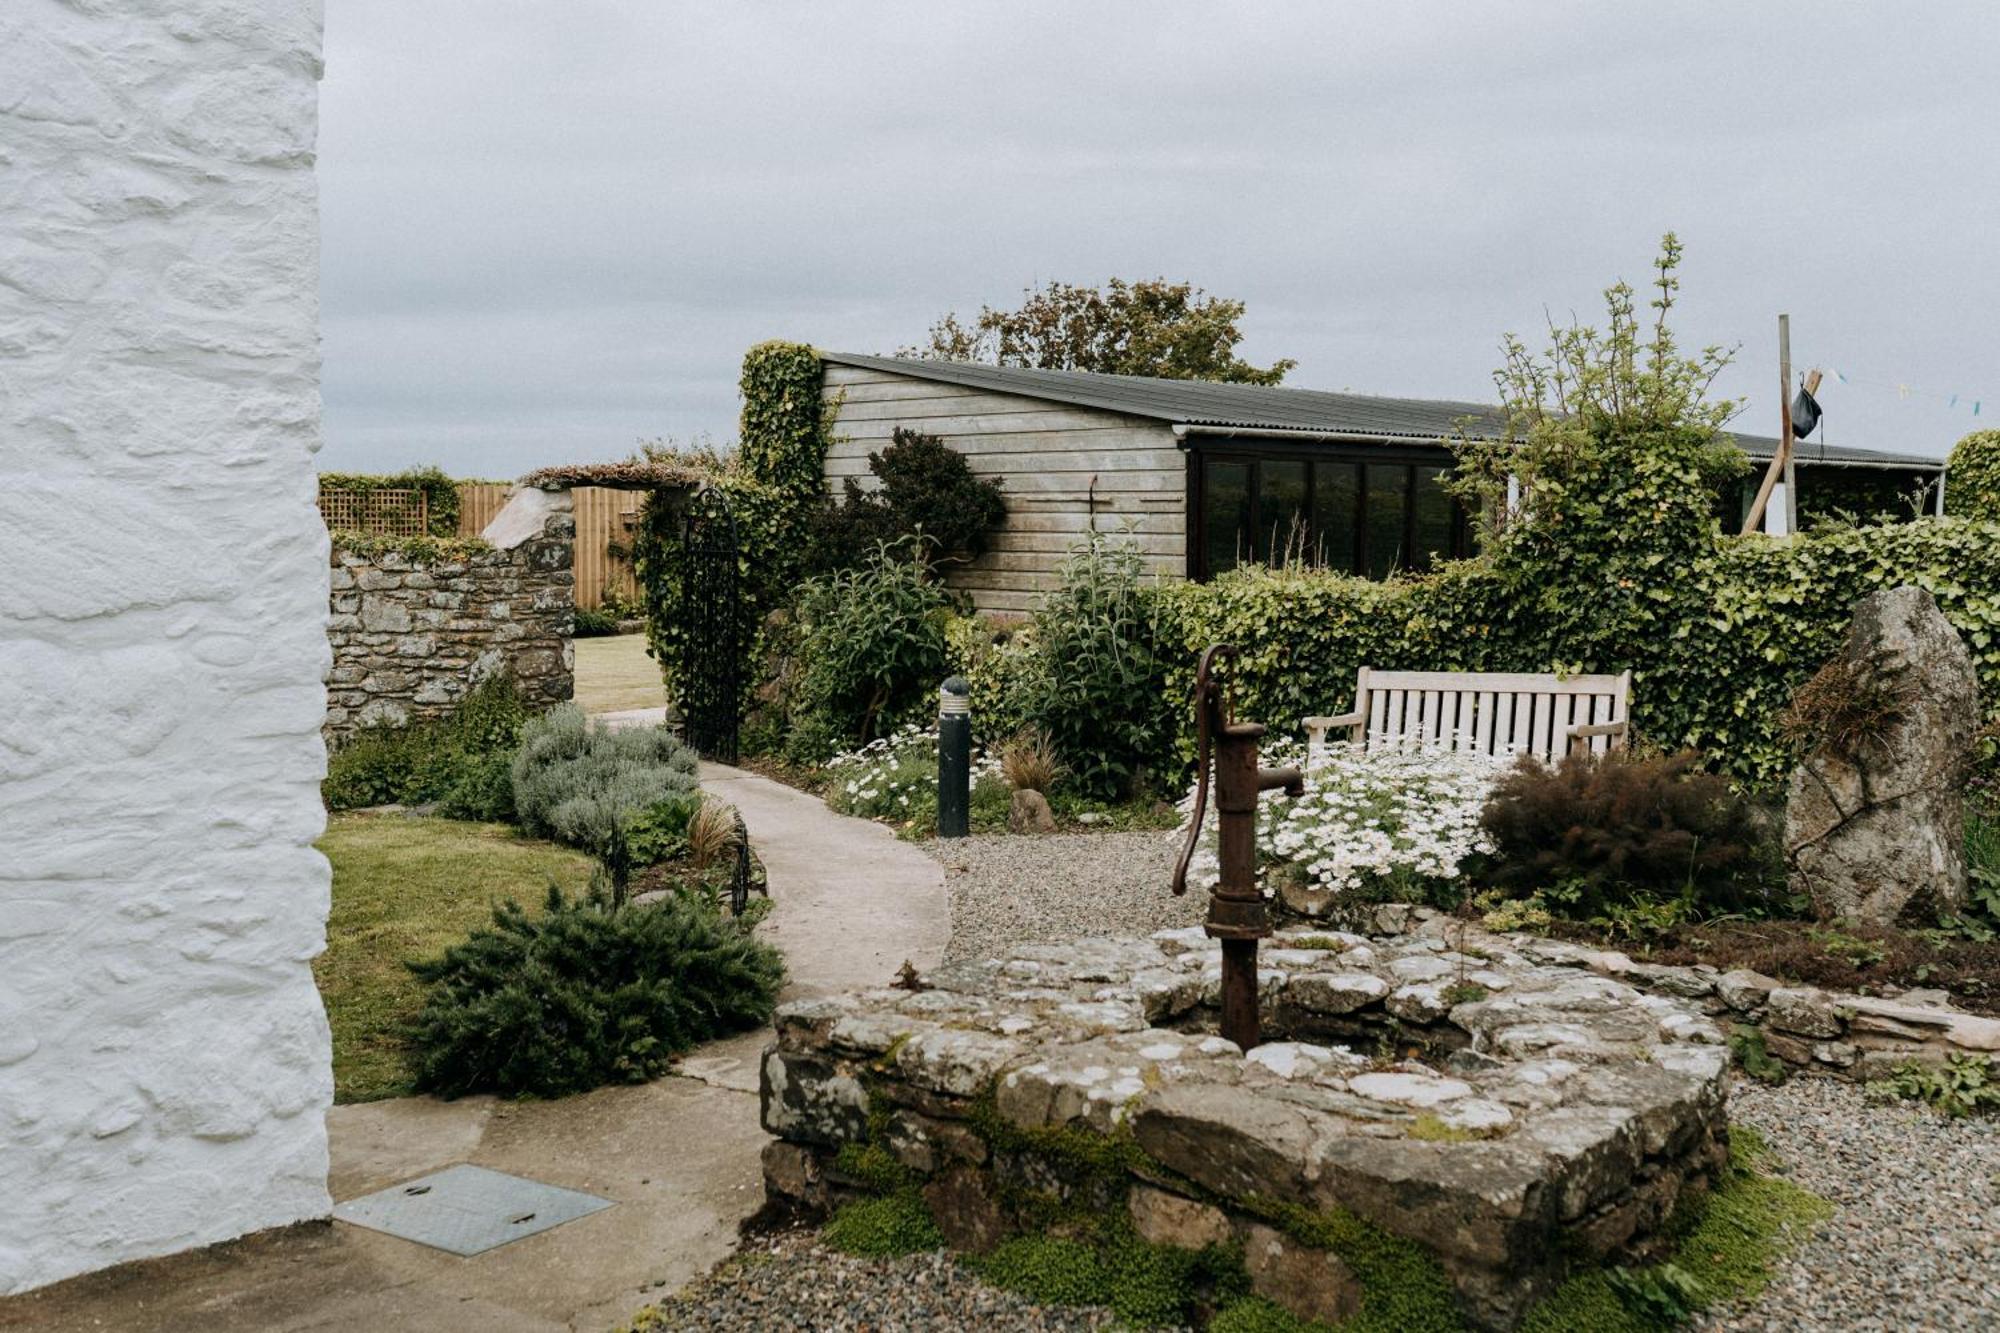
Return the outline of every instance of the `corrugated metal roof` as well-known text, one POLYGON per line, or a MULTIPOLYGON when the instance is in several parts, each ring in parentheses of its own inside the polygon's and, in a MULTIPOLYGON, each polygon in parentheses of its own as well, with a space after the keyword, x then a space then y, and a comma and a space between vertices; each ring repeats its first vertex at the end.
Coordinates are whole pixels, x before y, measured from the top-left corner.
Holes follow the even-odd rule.
MULTIPOLYGON (((1504 422, 1495 405, 1449 400, 1393 398, 1301 389, 1165 379, 831 352, 821 354, 831 363, 1101 410, 1183 426, 1248 433, 1317 433, 1386 440, 1431 441, 1452 437, 1468 417, 1496 435, 1504 422)), ((1798 446, 1798 461, 1938 467, 1942 460, 1872 450, 1807 443, 1798 446)), ((1752 459, 1769 460, 1778 448, 1774 439, 1731 432, 1752 459)))

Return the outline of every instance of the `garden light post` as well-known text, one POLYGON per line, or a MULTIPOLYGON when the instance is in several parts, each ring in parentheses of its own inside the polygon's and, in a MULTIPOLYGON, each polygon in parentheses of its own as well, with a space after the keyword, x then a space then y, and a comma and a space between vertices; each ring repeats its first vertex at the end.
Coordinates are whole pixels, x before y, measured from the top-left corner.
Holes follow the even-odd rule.
POLYGON ((1256 881, 1255 817, 1261 791, 1280 787, 1293 798, 1303 794, 1303 776, 1297 768, 1263 769, 1258 764, 1258 744, 1266 729, 1262 724, 1231 722, 1213 667, 1221 659, 1236 654, 1233 644, 1208 647, 1200 659, 1194 697, 1198 739, 1197 792, 1189 833, 1174 873, 1173 893, 1185 894, 1188 868, 1200 840, 1212 777, 1218 821, 1218 881, 1212 890, 1204 930, 1222 943, 1221 1035, 1246 1051, 1260 1043, 1257 941, 1272 934, 1268 911, 1256 881))
POLYGON ((937 832, 939 837, 966 837, 969 833, 969 797, 971 746, 969 684, 963 677, 951 676, 943 682, 939 692, 937 832))

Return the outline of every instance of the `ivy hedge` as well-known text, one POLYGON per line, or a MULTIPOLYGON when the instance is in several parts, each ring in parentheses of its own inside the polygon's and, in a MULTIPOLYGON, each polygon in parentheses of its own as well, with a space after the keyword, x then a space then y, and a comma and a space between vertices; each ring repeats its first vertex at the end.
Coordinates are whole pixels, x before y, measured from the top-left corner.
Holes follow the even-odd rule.
POLYGON ((2000 521, 2000 429, 1970 433, 1954 447, 1948 462, 1945 502, 1948 512, 1962 517, 2000 521))
POLYGON ((756 688, 768 613, 784 605, 801 571, 808 525, 823 496, 823 464, 834 410, 822 400, 823 364, 816 350, 801 344, 773 341, 753 346, 745 356, 740 383, 743 402, 739 450, 733 468, 714 471, 694 485, 652 490, 642 507, 633 545, 635 569, 646 611, 650 650, 660 664, 671 695, 684 644, 678 611, 684 523, 688 499, 700 485, 721 488, 730 503, 738 534, 739 634, 745 657, 739 674, 746 708, 756 688))
MULTIPOLYGON (((1573 578, 1540 564, 1541 577, 1506 560, 1457 563, 1429 576, 1378 582, 1314 572, 1244 568, 1202 584, 1164 584, 1155 595, 1171 698, 1190 698, 1195 655, 1211 642, 1232 641, 1243 650, 1231 668, 1238 714, 1290 731, 1304 715, 1341 712, 1351 704, 1356 668, 1515 671, 1634 672, 1633 719, 1641 736, 1664 746, 1702 748, 1716 768, 1755 782, 1781 781, 1797 757, 1779 733, 1779 715, 1797 687, 1838 648, 1855 602, 1872 590, 1908 583, 1929 590, 1972 650, 1989 712, 2000 710, 2000 523, 1945 518, 1887 526, 1822 529, 1791 539, 1716 537, 1696 558, 1627 587, 1602 567, 1577 569, 1573 578)), ((1192 738, 1184 722, 1174 757, 1191 763, 1192 738)))
POLYGON ((457 533, 460 511, 459 483, 434 465, 391 474, 369 474, 322 472, 318 478, 320 489, 359 492, 389 489, 421 490, 426 496, 428 534, 434 537, 453 538, 457 533))

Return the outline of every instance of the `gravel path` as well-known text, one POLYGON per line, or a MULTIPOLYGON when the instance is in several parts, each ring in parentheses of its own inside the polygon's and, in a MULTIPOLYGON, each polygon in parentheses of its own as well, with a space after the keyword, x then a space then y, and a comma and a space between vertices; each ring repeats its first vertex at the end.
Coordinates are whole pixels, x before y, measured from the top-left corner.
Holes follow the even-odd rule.
POLYGON ((738 1259, 679 1293, 633 1326, 641 1330, 771 1330, 783 1333, 938 1333, 944 1330, 975 1330, 979 1333, 1093 1333, 1118 1327, 1109 1310, 1038 1306, 1021 1297, 987 1285, 966 1273, 943 1251, 880 1261, 857 1259, 824 1248, 808 1233, 795 1232, 748 1242, 738 1259))
POLYGON ((1177 899, 1171 893, 1172 866, 1178 851, 1177 835, 1168 831, 1066 834, 1033 837, 994 835, 924 842, 924 849, 945 866, 950 897, 951 938, 945 954, 949 962, 987 957, 1014 944, 1117 934, 1139 934, 1200 923, 1206 900, 1196 891, 1177 899))
POLYGON ((1758 1128, 1795 1181, 1839 1206, 1834 1218, 1789 1258, 1753 1307, 1712 1317, 1702 1327, 1751 1333, 1813 1331, 1860 1333, 2000 1329, 2000 1118, 1950 1120, 1916 1108, 1869 1103, 1858 1088, 1828 1080, 1795 1079, 1777 1088, 1742 1082, 1731 1098, 1731 1120, 1758 1128))

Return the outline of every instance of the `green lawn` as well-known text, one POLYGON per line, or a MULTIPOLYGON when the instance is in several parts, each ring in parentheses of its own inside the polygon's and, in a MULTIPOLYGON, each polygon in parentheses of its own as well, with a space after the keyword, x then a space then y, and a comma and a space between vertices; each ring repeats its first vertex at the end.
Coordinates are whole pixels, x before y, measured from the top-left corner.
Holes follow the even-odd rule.
POLYGON ((313 963, 332 1029, 336 1102, 369 1101, 411 1092, 401 1032, 419 1009, 421 989, 404 965, 407 959, 433 957, 490 919, 490 904, 511 897, 532 908, 538 907, 552 878, 567 894, 587 887, 593 863, 585 854, 521 836, 508 827, 397 815, 333 814, 319 846, 334 867, 327 950, 313 963))
POLYGON ((646 640, 643 634, 577 639, 574 644, 574 699, 586 714, 665 706, 666 699, 659 665, 645 653, 646 640))

